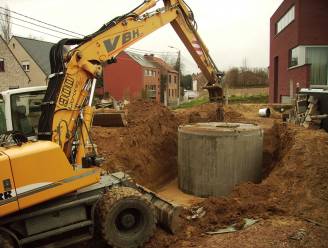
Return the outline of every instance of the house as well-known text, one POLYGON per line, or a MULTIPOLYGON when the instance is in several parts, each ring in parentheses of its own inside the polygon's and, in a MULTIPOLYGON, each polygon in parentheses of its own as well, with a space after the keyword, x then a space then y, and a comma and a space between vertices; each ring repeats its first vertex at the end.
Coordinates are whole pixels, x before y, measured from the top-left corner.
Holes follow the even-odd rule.
POLYGON ((160 103, 160 69, 156 67, 156 65, 145 59, 144 55, 128 52, 121 52, 116 58, 118 62, 104 66, 103 74, 104 88, 104 92, 107 92, 117 100, 120 101, 127 99, 145 97, 152 99, 160 103))
POLYGON ((207 84, 207 80, 203 74, 204 73, 199 73, 195 74, 192 74, 192 90, 194 91, 198 91, 198 92, 202 91, 204 86, 207 84))
POLYGON ((162 59, 158 57, 156 57, 152 54, 148 55, 145 55, 145 58, 149 61, 156 65, 160 70, 161 78, 161 102, 165 105, 176 105, 178 104, 179 94, 179 89, 180 81, 179 72, 174 69, 173 67, 168 64, 162 59))
POLYGON ((284 0, 283 2, 270 19, 270 52, 269 81, 270 87, 269 92, 270 102, 281 103, 289 103, 294 96, 297 84, 301 87, 307 87, 328 86, 328 0, 284 0))
POLYGON ((26 72, 24 71, 19 62, 11 51, 2 37, 0 35, 0 91, 7 90, 11 88, 25 87, 30 86, 30 79, 26 72))
POLYGON ((16 36, 13 36, 9 42, 8 46, 17 59, 20 63, 22 67, 29 77, 31 81, 29 86, 37 86, 46 85, 46 80, 47 76, 51 73, 49 56, 51 47, 55 44, 52 43, 38 40, 16 36))
POLYGON ((185 101, 196 98, 200 95, 200 91, 204 90, 201 88, 205 85, 207 81, 203 74, 201 73, 194 74, 194 72, 191 76, 191 87, 189 90, 185 89, 184 92, 184 99, 185 101))

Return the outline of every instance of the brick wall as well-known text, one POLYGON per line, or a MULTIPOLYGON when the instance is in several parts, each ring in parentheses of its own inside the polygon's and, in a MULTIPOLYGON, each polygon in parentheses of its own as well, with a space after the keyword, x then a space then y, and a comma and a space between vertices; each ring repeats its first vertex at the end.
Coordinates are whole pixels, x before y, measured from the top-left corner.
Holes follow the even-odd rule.
POLYGON ((311 66, 309 65, 305 65, 290 69, 288 72, 288 83, 289 81, 288 88, 288 93, 290 89, 290 83, 293 82, 293 92, 295 95, 296 85, 298 83, 301 88, 306 88, 310 86, 309 83, 310 78, 311 66))
POLYGON ((168 82, 167 86, 168 94, 168 98, 169 104, 176 104, 176 103, 178 96, 178 86, 179 78, 178 73, 174 73, 170 72, 168 74, 168 80, 171 76, 171 81, 168 81, 168 82))
POLYGON ((299 40, 299 44, 312 45, 328 45, 328 0, 303 0, 299 1, 300 9, 299 40))
POLYGON ((31 86, 29 83, 30 80, 18 62, 13 55, 3 39, 0 36, 0 58, 4 59, 4 72, 0 72, 0 91, 6 90, 10 88, 11 87, 26 87, 31 86))
POLYGON ((15 36, 14 38, 13 36, 8 45, 12 52, 15 56, 19 62, 26 61, 28 61, 30 66, 30 70, 26 72, 30 79, 30 86, 41 86, 46 85, 47 81, 46 80, 47 76, 42 70, 39 66, 26 51, 20 44, 16 39, 15 36))
POLYGON ((298 44, 298 30, 297 28, 299 24, 299 9, 298 0, 285 0, 282 4, 271 18, 270 23, 270 55, 269 78, 269 98, 270 102, 274 102, 274 92, 275 72, 274 61, 275 57, 279 57, 278 69, 278 76, 277 80, 278 84, 278 94, 277 98, 279 102, 280 96, 288 94, 288 77, 287 73, 288 69, 289 53, 289 49, 296 47, 298 44), (283 30, 278 34, 276 34, 276 24, 280 19, 294 4, 295 6, 295 20, 291 23, 283 30))
POLYGON ((155 91, 154 93, 155 95, 150 97, 154 98, 158 102, 160 102, 160 69, 158 68, 153 68, 143 67, 144 73, 145 71, 145 70, 153 72, 151 74, 151 76, 147 76, 145 72, 144 75, 144 80, 143 78, 144 83, 144 87, 150 89, 149 87, 153 87, 155 91))
POLYGON ((274 91, 275 82, 277 82, 277 95, 276 100, 280 102, 281 96, 288 96, 290 92, 290 83, 291 79, 294 83, 298 82, 305 87, 309 87, 310 71, 310 65, 304 65, 294 68, 289 68, 289 50, 302 45, 308 46, 315 45, 328 45, 328 0, 285 0, 270 19, 270 55, 269 78, 270 87, 269 88, 270 102, 274 102, 275 98, 274 91), (294 4, 295 8, 295 19, 283 30, 280 33, 276 34, 276 24, 294 4), (275 58, 279 58, 278 67, 275 69, 275 58), (278 76, 276 79, 276 76, 275 70, 278 70, 278 76))
POLYGON ((117 58, 117 63, 106 65, 104 68, 104 91, 107 92, 117 100, 122 100, 126 98, 136 98, 141 96, 141 92, 144 86, 143 80, 144 76, 144 72, 142 67, 132 59, 125 53, 121 53, 117 58))

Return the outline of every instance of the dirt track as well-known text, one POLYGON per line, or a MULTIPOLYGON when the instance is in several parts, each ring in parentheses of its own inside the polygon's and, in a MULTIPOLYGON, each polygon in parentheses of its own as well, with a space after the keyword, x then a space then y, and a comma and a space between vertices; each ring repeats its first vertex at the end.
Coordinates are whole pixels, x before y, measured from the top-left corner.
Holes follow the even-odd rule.
MULTIPOLYGON (((264 180, 259 184, 245 183, 236 187, 229 197, 211 198, 205 200, 182 194, 177 188, 173 180, 176 176, 177 134, 178 125, 184 123, 216 120, 216 106, 210 104, 186 110, 180 110, 173 113, 167 109, 156 104, 139 101, 129 107, 129 128, 113 129, 95 128, 93 132, 100 151, 108 160, 104 167, 111 171, 123 170, 130 172, 138 182, 159 191, 166 197, 187 206, 193 204, 204 207, 206 215, 199 219, 192 221, 184 219, 183 228, 177 235, 170 235, 159 229, 154 237, 145 247, 166 247, 327 247, 328 235, 328 134, 319 130, 308 130, 294 126, 282 124, 278 113, 274 113, 273 117, 264 119, 256 116, 260 105, 233 105, 225 107, 226 121, 256 123, 264 128, 264 155, 263 170, 264 180), (258 219, 258 223, 246 229, 235 233, 210 236, 203 234, 207 231, 213 231, 234 223, 241 224, 244 217, 258 219)), ((190 214, 187 207, 183 214, 183 218, 190 214)))

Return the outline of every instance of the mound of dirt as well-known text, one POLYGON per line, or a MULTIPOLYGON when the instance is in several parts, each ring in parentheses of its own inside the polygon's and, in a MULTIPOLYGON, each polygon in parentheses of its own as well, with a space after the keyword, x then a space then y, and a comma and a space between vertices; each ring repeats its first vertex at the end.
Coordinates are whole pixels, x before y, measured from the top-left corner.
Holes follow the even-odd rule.
MULTIPOLYGON (((227 105, 225 109, 225 121, 254 123, 260 125, 264 130, 264 145, 263 180, 260 184, 246 183, 236 186, 232 193, 226 197, 209 198, 195 207, 203 207, 206 213, 203 217, 193 220, 188 220, 185 216, 191 216, 190 209, 185 209, 182 214, 183 220, 183 229, 175 235, 170 235, 158 228, 154 237, 146 246, 155 248, 168 247, 242 247, 245 237, 249 242, 256 242, 247 247, 326 247, 328 234, 328 134, 319 130, 309 130, 291 125, 284 124, 279 121, 280 115, 276 113, 270 118, 262 118, 258 116, 258 109, 263 106, 239 105, 227 105), (242 225, 243 218, 263 219, 260 223, 250 227, 248 231, 210 238, 204 236, 204 232, 216 230, 235 223, 242 225), (301 241, 294 241, 288 237, 304 228, 307 236, 301 241), (256 246, 257 239, 262 240, 256 246), (238 242, 233 241, 236 237, 238 242)), ((99 151, 107 159, 103 167, 112 172, 122 170, 132 175, 139 183, 151 188, 156 189, 177 176, 177 129, 179 124, 199 122, 217 121, 217 104, 208 104, 185 110, 178 110, 173 112, 158 104, 142 101, 137 101, 130 104, 128 111, 128 120, 129 126, 125 128, 93 128, 93 135, 99 151)))
MULTIPOLYGON (((176 115, 178 119, 180 124, 185 124, 201 122, 214 122, 218 121, 218 105, 215 103, 208 103, 210 104, 206 104, 198 106, 188 109, 179 109, 175 111, 175 115, 176 115)), ((244 116, 241 111, 237 111, 233 109, 228 106, 224 106, 224 121, 227 122, 246 122, 246 120, 244 116)))
POLYGON ((98 152, 106 159, 102 167, 111 172, 120 171, 124 171, 129 174, 139 183, 147 187, 155 189, 174 178, 177 173, 177 132, 178 122, 175 116, 166 108, 158 104, 149 101, 137 100, 129 104, 128 109, 128 127, 122 128, 113 128, 93 127, 92 134, 95 142, 98 146, 98 152))
POLYGON ((274 126, 273 131, 279 137, 279 141, 273 153, 273 170, 260 184, 246 183, 240 185, 236 187, 229 197, 223 198, 210 198, 201 204, 207 213, 205 217, 200 219, 192 224, 204 231, 212 231, 234 223, 239 223, 244 217, 266 219, 273 216, 287 216, 315 223, 319 223, 324 226, 328 226, 328 158, 327 154, 328 148, 328 134, 322 131, 318 131, 308 130, 297 127, 289 127, 282 124, 274 126))
MULTIPOLYGON (((250 218, 261 219, 269 223, 274 219, 286 219, 285 224, 278 221, 286 234, 292 229, 294 219, 308 230, 312 229, 312 236, 307 238, 312 242, 311 247, 321 247, 327 240, 328 231, 325 229, 328 225, 328 134, 323 131, 311 130, 284 124, 275 124, 272 129, 265 130, 265 137, 264 148, 270 157, 269 167, 264 168, 266 178, 259 184, 245 183, 238 185, 228 197, 210 197, 196 207, 203 207, 206 213, 203 217, 190 221, 185 219, 183 231, 173 237, 159 231, 155 239, 150 242, 147 247, 200 247, 209 241, 200 235, 207 231, 214 231, 232 224, 238 223, 242 226, 243 218, 250 218), (322 233, 317 237, 318 232, 322 233)), ((290 239, 284 236, 285 240, 264 247, 278 247, 290 239)), ((266 226, 259 225, 256 232, 266 232, 266 226)), ((269 240, 274 238, 275 233, 271 232, 267 238, 269 240)), ((187 208, 184 217, 192 215, 187 208)), ((295 247, 293 242, 285 247, 295 247)))

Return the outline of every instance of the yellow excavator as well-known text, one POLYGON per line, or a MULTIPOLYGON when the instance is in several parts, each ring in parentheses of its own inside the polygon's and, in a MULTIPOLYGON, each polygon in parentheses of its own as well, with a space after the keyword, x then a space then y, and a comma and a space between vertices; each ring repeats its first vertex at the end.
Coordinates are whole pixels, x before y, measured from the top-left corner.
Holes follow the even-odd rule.
POLYGON ((82 39, 64 39, 52 47, 50 54, 51 72, 47 90, 41 106, 42 113, 39 121, 38 132, 38 139, 30 140, 16 131, 0 135, 0 248, 25 247, 63 247, 91 239, 101 239, 110 246, 122 248, 141 247, 153 234, 157 222, 173 232, 176 225, 178 208, 162 199, 154 193, 135 183, 123 172, 108 174, 100 169, 101 160, 98 156, 96 147, 93 143, 90 134, 93 112, 92 102, 96 79, 102 76, 102 68, 105 63, 114 63, 116 57, 120 52, 159 28, 170 23, 189 51, 208 81, 207 87, 211 100, 222 102, 223 96, 220 80, 221 74, 215 65, 197 32, 193 12, 183 0, 164 0, 164 6, 152 11, 158 0, 145 0, 141 5, 124 15, 115 18, 101 27, 98 31, 82 39), (73 49, 66 54, 62 48, 66 45, 74 45, 73 49))

